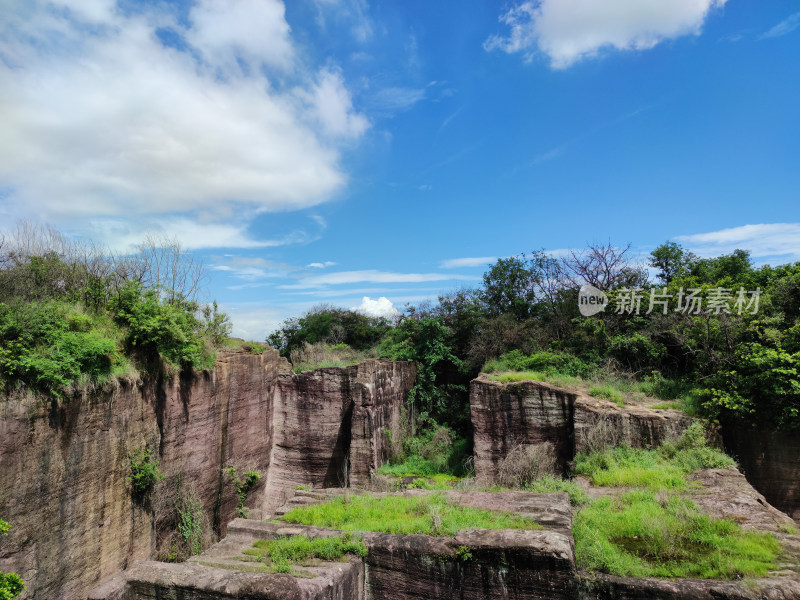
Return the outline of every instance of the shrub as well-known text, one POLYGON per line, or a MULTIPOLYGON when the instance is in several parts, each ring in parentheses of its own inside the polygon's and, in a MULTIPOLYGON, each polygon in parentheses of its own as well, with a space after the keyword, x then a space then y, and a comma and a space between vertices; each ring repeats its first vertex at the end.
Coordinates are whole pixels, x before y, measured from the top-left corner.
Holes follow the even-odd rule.
POLYGON ((130 465, 131 475, 125 480, 131 484, 135 493, 143 494, 150 490, 156 481, 164 479, 158 468, 158 462, 151 458, 151 451, 147 448, 138 448, 128 454, 130 465))

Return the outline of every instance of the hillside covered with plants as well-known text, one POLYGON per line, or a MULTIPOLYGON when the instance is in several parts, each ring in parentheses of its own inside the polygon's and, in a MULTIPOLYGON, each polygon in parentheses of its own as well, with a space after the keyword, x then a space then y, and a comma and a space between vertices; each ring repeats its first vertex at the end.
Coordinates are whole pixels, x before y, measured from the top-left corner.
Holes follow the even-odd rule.
POLYGON ((12 236, 0 239, 0 392, 6 394, 27 390, 60 398, 120 378, 132 381, 161 372, 174 373, 184 369, 205 369, 213 366, 217 348, 228 339, 230 324, 226 315, 218 310, 216 303, 206 305, 198 301, 205 276, 202 266, 171 239, 148 238, 134 254, 120 255, 90 245, 73 242, 51 229, 21 224, 12 236))

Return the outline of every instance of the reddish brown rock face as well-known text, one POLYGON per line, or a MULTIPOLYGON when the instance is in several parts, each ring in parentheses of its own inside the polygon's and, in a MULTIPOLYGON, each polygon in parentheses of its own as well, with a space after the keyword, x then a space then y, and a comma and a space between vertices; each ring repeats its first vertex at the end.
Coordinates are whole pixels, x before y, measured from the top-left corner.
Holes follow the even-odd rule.
POLYGON ((275 440, 267 485, 268 493, 263 506, 265 512, 270 512, 284 503, 298 485, 312 485, 316 487, 338 487, 362 485, 368 482, 370 476, 388 457, 389 442, 387 431, 400 432, 403 402, 417 375, 413 363, 370 360, 345 368, 328 368, 296 374, 290 372, 281 374, 274 392, 274 432, 275 440))
POLYGON ((482 374, 470 384, 470 401, 474 438, 474 454, 476 477, 485 483, 495 480, 501 462, 515 445, 523 445, 549 443, 555 448, 558 467, 564 471, 577 452, 586 449, 590 433, 601 420, 613 445, 625 444, 635 447, 649 447, 679 436, 692 420, 684 414, 674 410, 660 411, 634 406, 623 408, 541 382, 531 381, 505 383, 490 381, 487 375, 482 374))
POLYGON ((281 495, 281 487, 307 483, 322 487, 340 467, 344 449, 351 448, 351 476, 362 477, 380 464, 386 452, 383 426, 400 415, 400 404, 415 381, 414 364, 373 361, 345 369, 327 369, 324 375, 292 375, 289 364, 272 349, 259 356, 243 354, 220 356, 214 372, 153 382, 56 404, 43 404, 30 399, 13 399, 3 404, 0 415, 0 515, 13 526, 0 545, 0 571, 20 572, 29 589, 27 596, 46 599, 79 597, 88 587, 137 561, 154 557, 160 533, 174 526, 157 506, 169 504, 179 485, 194 488, 217 532, 224 535, 226 524, 235 516, 237 500, 229 477, 222 470, 228 466, 261 471, 262 478, 248 496, 247 505, 259 510, 281 495), (151 449, 165 478, 144 502, 134 502, 126 478, 130 475, 128 452, 143 445, 151 449))

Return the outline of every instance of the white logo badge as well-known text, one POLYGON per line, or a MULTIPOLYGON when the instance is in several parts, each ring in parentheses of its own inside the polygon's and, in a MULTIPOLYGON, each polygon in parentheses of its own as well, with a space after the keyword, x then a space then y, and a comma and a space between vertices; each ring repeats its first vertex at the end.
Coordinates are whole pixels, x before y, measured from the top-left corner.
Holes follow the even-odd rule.
POLYGON ((586 284, 581 287, 579 291, 578 305, 580 313, 584 316, 592 316, 604 310, 608 304, 608 298, 603 291, 591 285, 586 284))

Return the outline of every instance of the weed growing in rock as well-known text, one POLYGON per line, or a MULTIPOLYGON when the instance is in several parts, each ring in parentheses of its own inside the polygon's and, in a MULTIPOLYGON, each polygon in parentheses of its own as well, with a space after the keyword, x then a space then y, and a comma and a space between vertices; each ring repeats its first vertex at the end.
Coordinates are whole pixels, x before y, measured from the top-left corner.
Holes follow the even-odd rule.
POLYGON ((537 529, 542 527, 530 519, 506 512, 501 513, 452 504, 442 493, 416 497, 394 496, 376 497, 365 493, 345 499, 340 497, 321 504, 295 508, 281 518, 286 522, 332 528, 349 531, 373 531, 397 534, 455 535, 459 531, 470 529, 537 529))
POLYGON ((146 448, 137 448, 128 454, 130 464, 131 476, 125 480, 131 484, 135 493, 143 494, 150 490, 157 481, 164 479, 158 468, 158 462, 152 458, 150 449, 146 448))
POLYGON ((236 468, 231 466, 226 469, 226 472, 230 477, 235 489, 238 498, 237 515, 242 518, 247 518, 249 510, 245 505, 248 493, 256 484, 259 480, 261 476, 260 472, 253 470, 245 472, 244 479, 240 477, 236 468))
POLYGON ((605 572, 621 576, 648 577, 690 577, 730 579, 745 576, 763 576, 778 567, 775 562, 781 548, 774 536, 765 533, 745 532, 732 520, 712 518, 701 513, 691 500, 676 495, 656 494, 648 490, 635 490, 617 498, 603 497, 576 514, 573 528, 578 565, 585 569, 605 572))

